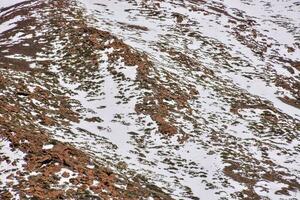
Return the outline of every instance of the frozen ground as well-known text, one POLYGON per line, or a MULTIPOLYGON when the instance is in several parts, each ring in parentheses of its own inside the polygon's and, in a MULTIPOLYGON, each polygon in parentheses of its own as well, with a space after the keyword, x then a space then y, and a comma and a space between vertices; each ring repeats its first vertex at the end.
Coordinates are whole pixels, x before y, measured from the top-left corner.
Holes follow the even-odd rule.
MULTIPOLYGON (((71 145, 84 151, 92 158, 125 176, 130 180, 138 173, 175 199, 300 199, 300 75, 300 3, 293 1, 252 1, 230 0, 218 1, 168 0, 134 0, 130 1, 112 0, 80 0, 71 2, 70 10, 50 9, 32 13, 43 26, 30 36, 16 32, 11 36, 9 41, 0 39, 6 58, 16 60, 20 59, 30 63, 29 68, 45 70, 49 75, 43 75, 28 84, 31 93, 40 81, 48 84, 43 89, 51 91, 51 95, 62 94, 66 96, 64 100, 43 101, 37 98, 33 102, 36 106, 49 109, 45 115, 56 122, 33 125, 46 129, 51 138, 71 145), (12 44, 25 43, 35 37, 45 46, 42 53, 28 56, 24 53, 11 53, 15 50, 8 45, 12 44), (64 19, 60 24, 63 28, 53 24, 60 16, 64 19), (63 109, 61 105, 66 105, 67 110, 62 114, 57 112, 63 109), (77 15, 86 17, 82 23, 77 15), (42 40, 46 35, 50 40, 42 40), (58 17, 50 18, 51 13, 58 17)), ((23 16, 16 16, 8 20, 0 21, 0 32, 8 32, 23 16)), ((70 177, 63 177, 54 187, 61 187, 65 181, 69 182, 70 177)), ((53 144, 45 144, 40 148, 51 151, 53 144)), ((63 168, 55 175, 60 176, 71 169, 63 168)), ((1 152, 8 152, 8 143, 4 142, 1 152)), ((32 115, 39 119, 39 110, 35 107, 32 115)), ((125 188, 127 186, 115 184, 116 187, 125 188)), ((0 7, 5 7, 9 5, 5 2, 0 7)))

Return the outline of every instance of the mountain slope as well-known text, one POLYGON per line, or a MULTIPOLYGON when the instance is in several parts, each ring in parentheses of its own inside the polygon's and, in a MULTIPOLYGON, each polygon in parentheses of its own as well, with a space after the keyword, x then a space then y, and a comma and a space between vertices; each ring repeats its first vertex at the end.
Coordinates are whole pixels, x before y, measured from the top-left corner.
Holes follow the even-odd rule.
POLYGON ((42 198, 51 191, 52 198, 80 198, 82 193, 96 197, 120 199, 222 199, 300 199, 300 139, 300 95, 299 91, 300 47, 300 4, 294 1, 245 1, 235 0, 213 1, 171 0, 158 1, 136 0, 129 1, 107 0, 49 1, 15 1, 13 7, 3 3, 0 15, 1 119, 1 160, 7 160, 8 164, 0 165, 2 185, 1 194, 6 197, 23 198, 27 196, 42 198), (33 184, 32 180, 44 180, 33 184))

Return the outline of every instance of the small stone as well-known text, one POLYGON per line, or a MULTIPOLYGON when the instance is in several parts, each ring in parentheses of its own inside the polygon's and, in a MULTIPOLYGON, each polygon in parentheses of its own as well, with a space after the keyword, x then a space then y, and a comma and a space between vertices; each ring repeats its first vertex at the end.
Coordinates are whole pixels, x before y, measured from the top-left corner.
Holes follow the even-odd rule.
POLYGON ((67 178, 71 175, 67 172, 63 172, 62 177, 67 178))

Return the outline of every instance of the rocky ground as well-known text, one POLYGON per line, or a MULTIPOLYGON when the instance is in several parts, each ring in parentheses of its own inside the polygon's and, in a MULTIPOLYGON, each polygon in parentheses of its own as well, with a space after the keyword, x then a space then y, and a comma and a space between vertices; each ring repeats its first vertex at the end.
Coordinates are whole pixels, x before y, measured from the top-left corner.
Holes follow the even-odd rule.
POLYGON ((207 1, 179 0, 11 0, 2 0, 0 7, 0 199, 212 199, 300 199, 300 23, 300 3, 292 0, 280 1, 263 0, 259 1, 225 0, 207 1))

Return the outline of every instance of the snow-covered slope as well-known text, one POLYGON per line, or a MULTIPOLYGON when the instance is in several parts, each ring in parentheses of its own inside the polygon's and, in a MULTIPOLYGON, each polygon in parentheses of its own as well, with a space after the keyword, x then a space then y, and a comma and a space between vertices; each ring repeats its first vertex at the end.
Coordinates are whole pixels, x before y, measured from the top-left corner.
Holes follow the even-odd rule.
MULTIPOLYGON (((153 93, 157 92, 155 87, 163 86, 174 95, 182 96, 196 90, 195 95, 187 101, 183 108, 177 107, 179 102, 169 97, 158 103, 168 107, 167 121, 178 128, 177 135, 170 138, 185 137, 184 141, 178 142, 169 138, 165 141, 158 138, 155 129, 151 137, 143 138, 144 157, 154 165, 152 172, 153 179, 159 184, 167 180, 165 187, 178 197, 186 196, 188 187, 195 196, 207 199, 218 199, 223 196, 228 198, 232 195, 250 197, 251 193, 275 199, 280 197, 280 189, 287 187, 285 178, 273 178, 283 172, 299 187, 299 151, 299 120, 300 116, 299 105, 299 38, 300 18, 299 5, 293 1, 280 2, 268 1, 253 2, 229 1, 113 1, 84 0, 83 2, 92 18, 97 18, 93 24, 99 28, 110 32, 121 38, 128 44, 138 50, 147 54, 153 65, 149 79, 153 77, 159 86, 151 85, 147 88, 153 93), (162 175, 163 179, 156 179, 162 175), (270 178, 266 174, 274 177, 270 178)), ((148 167, 138 163, 136 169, 142 172, 148 167)), ((294 198, 297 194, 296 190, 290 193, 294 198)), ((155 121, 153 113, 146 113, 155 121)), ((136 138, 142 137, 139 133, 136 138)))
MULTIPOLYGON (((23 86, 4 90, 2 94, 13 99, 13 94, 21 88, 24 96, 29 96, 28 102, 20 99, 16 101, 21 110, 26 109, 30 114, 32 126, 43 130, 51 139, 81 150, 89 158, 100 165, 109 167, 121 181, 113 182, 113 187, 100 190, 93 189, 93 184, 101 185, 101 180, 94 179, 87 183, 89 190, 96 196, 117 198, 130 198, 120 191, 129 191, 136 177, 140 177, 133 198, 189 199, 300 199, 300 48, 300 3, 295 1, 251 1, 233 0, 205 1, 183 0, 85 0, 56 2, 49 0, 40 5, 41 1, 30 1, 27 6, 36 6, 30 15, 16 14, 9 18, 0 17, 1 67, 1 73, 13 80, 17 73, 25 78, 25 94, 23 86), (38 26, 21 31, 12 25, 18 21, 28 19, 28 15, 34 17, 38 26), (43 45, 36 45, 35 51, 20 50, 20 46, 33 46, 35 38, 43 45), (102 190, 119 192, 107 193, 102 190)), ((77 167, 63 166, 54 173, 61 177, 64 171, 71 170, 80 177, 77 167)), ((7 116, 10 109, 4 108, 1 114, 7 116)), ((47 151, 47 142, 40 148, 47 151)), ((30 152, 20 148, 26 155, 30 152)), ((10 117, 17 117, 12 111, 10 117)), ((28 122, 23 118, 20 124, 28 122)), ((8 15, 1 12, 0 16, 8 15)))

